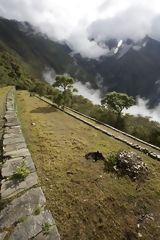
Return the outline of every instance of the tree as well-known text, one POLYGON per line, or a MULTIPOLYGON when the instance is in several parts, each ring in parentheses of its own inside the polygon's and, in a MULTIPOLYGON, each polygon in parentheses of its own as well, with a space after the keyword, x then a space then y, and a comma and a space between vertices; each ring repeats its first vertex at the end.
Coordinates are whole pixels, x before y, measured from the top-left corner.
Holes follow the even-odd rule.
POLYGON ((111 93, 107 93, 103 99, 101 100, 101 104, 114 112, 118 114, 117 119, 118 121, 121 116, 121 112, 126 108, 127 109, 132 106, 136 104, 136 103, 135 99, 131 96, 126 95, 128 94, 115 92, 109 92, 111 93))
POLYGON ((53 87, 60 87, 62 88, 62 92, 61 96, 63 101, 63 109, 64 107, 64 106, 66 103, 67 96, 72 95, 72 92, 78 91, 78 90, 74 88, 73 90, 73 85, 75 82, 75 81, 72 77, 65 75, 57 75, 56 77, 56 81, 53 85, 53 87))

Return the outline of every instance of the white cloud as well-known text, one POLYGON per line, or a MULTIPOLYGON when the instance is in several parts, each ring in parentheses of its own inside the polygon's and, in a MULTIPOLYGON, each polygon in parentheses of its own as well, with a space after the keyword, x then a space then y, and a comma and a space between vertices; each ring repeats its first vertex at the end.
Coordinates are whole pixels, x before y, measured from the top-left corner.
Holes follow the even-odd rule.
POLYGON ((100 90, 97 90, 91 89, 91 86, 89 82, 85 83, 87 84, 83 84, 80 82, 76 82, 74 85, 74 87, 78 89, 78 93, 75 94, 77 95, 81 95, 90 100, 95 104, 100 104, 101 101, 100 96, 100 90))
POLYGON ((22 21, 28 21, 50 36, 53 40, 63 41, 65 40, 69 42, 75 52, 79 52, 84 56, 92 58, 96 58, 107 53, 102 46, 98 46, 96 42, 88 40, 89 35, 98 39, 101 39, 115 37, 120 40, 128 37, 136 39, 143 37, 148 34, 160 40, 160 28, 159 30, 160 23, 160 1, 158 0, 112 0, 34 0, 0 0, 0 15, 10 19, 16 19, 22 21))
POLYGON ((160 122, 160 104, 158 105, 153 109, 148 109, 147 105, 149 101, 141 98, 139 96, 137 99, 137 105, 131 107, 127 110, 122 111, 125 113, 128 113, 132 115, 140 115, 145 117, 147 117, 145 116, 150 117, 151 120, 155 121, 160 122))

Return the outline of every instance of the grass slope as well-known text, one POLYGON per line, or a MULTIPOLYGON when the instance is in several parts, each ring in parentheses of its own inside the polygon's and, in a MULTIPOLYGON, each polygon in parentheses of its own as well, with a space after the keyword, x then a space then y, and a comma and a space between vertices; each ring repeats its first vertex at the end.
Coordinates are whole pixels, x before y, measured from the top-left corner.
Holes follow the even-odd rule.
POLYGON ((6 101, 6 96, 10 88, 11 87, 4 87, 0 88, 0 116, 1 116, 4 109, 5 99, 6 101))
POLYGON ((153 218, 143 222, 139 230, 145 240, 155 240, 159 239, 160 233, 160 203, 160 163, 139 152, 138 153, 148 165, 150 170, 149 178, 139 186, 126 177, 118 178, 115 174, 106 172, 104 167, 104 163, 100 161, 95 163, 85 160, 84 155, 91 151, 101 150, 105 156, 112 151, 116 151, 120 149, 131 150, 128 146, 115 140, 68 116, 61 112, 56 110, 34 97, 30 97, 28 92, 20 90, 17 94, 17 107, 18 113, 26 140, 36 166, 39 180, 47 199, 47 206, 51 211, 56 221, 62 240, 98 240, 137 239, 136 227, 139 219, 145 214, 153 214, 153 218), (33 121, 36 125, 32 125, 33 121))

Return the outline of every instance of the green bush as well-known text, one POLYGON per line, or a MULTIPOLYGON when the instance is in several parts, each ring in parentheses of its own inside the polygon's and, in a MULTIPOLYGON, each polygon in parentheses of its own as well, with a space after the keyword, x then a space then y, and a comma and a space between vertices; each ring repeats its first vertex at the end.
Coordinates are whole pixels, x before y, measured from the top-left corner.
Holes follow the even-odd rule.
POLYGON ((26 178, 30 172, 28 168, 25 160, 23 160, 19 165, 17 168, 17 171, 13 176, 14 179, 21 179, 22 180, 26 178))

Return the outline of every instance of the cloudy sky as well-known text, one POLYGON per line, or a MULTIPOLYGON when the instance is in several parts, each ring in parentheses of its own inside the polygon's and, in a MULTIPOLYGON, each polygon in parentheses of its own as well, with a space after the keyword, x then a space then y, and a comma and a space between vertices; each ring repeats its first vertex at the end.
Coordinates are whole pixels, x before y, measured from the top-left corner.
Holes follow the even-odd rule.
POLYGON ((136 40, 142 38, 147 34, 160 41, 160 0, 0 0, 0 15, 10 19, 16 19, 22 21, 27 21, 40 28, 40 30, 48 34, 52 39, 60 41, 67 41, 74 50, 75 52, 79 52, 83 55, 91 58, 98 57, 104 54, 106 54, 107 50, 97 44, 98 41, 111 38, 116 38, 119 40, 128 38, 132 38, 136 40), (97 41, 88 41, 93 38, 97 41))

